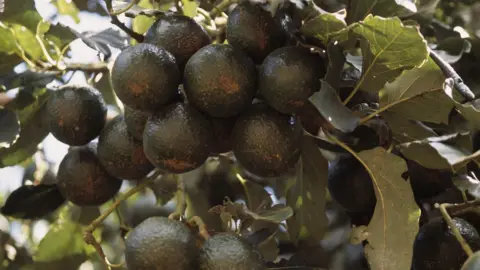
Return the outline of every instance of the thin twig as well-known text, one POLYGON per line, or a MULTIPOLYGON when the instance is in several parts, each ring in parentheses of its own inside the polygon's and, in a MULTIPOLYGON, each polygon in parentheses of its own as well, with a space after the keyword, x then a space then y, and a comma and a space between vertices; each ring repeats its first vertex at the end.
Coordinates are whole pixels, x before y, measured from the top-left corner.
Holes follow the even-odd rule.
POLYGON ((461 234, 459 230, 453 221, 446 209, 447 207, 451 207, 453 205, 446 203, 445 203, 438 205, 437 203, 436 207, 438 207, 444 219, 447 224, 451 229, 455 237, 460 244, 463 250, 464 250, 468 257, 469 257, 474 254, 473 253, 472 249, 461 234))
POLYGON ((142 190, 150 184, 157 179, 161 172, 160 171, 156 171, 149 177, 148 177, 142 181, 136 186, 132 188, 125 193, 118 197, 118 198, 101 216, 96 219, 85 229, 85 233, 91 233, 119 206, 121 202, 125 201, 127 199, 131 196, 142 190))
POLYGON ((129 28, 123 23, 120 21, 116 15, 112 14, 113 9, 112 4, 112 0, 105 0, 108 12, 110 13, 111 21, 112 24, 117 26, 118 27, 127 34, 138 42, 143 42, 144 38, 144 36, 136 32, 129 28))
POLYGON ((464 83, 462 79, 454 69, 451 65, 446 62, 432 49, 428 48, 430 55, 432 59, 439 67, 447 78, 452 78, 454 83, 454 87, 464 99, 464 103, 474 100, 475 96, 468 86, 464 83))

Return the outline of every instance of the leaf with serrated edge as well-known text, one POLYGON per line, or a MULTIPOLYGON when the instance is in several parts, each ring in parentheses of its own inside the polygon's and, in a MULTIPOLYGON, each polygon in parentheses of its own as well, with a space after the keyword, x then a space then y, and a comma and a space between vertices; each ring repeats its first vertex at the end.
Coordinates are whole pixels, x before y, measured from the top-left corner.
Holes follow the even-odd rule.
POLYGON ((372 269, 381 270, 387 270, 410 269, 412 256, 412 247, 416 236, 418 232, 418 224, 420 216, 420 210, 415 201, 409 182, 402 178, 402 174, 408 170, 406 162, 401 158, 388 152, 380 147, 369 150, 363 151, 357 154, 359 159, 368 172, 374 184, 377 201, 376 207, 372 219, 368 225, 367 231, 368 235, 368 243, 365 247, 366 256, 372 269))
POLYGON ((326 189, 328 173, 328 162, 323 156, 314 142, 313 138, 305 136, 303 138, 301 159, 298 164, 298 171, 296 179, 293 185, 288 188, 286 197, 287 205, 291 206, 294 210, 294 216, 287 220, 288 232, 293 242, 296 243, 302 231, 302 228, 306 228, 311 237, 319 242, 322 239, 327 228, 328 221, 325 213, 326 193, 326 189))
POLYGON ((436 123, 448 123, 450 113, 454 105, 450 99, 443 91, 443 84, 445 77, 441 71, 431 58, 421 66, 403 71, 401 75, 392 82, 386 84, 384 88, 379 92, 379 99, 382 112, 387 110, 412 120, 424 121, 436 123))
POLYGON ((300 30, 301 33, 306 36, 315 38, 326 44, 329 42, 331 36, 337 32, 341 30, 347 26, 345 20, 345 9, 335 13, 327 13, 321 14, 314 18, 304 23, 300 30))
POLYGON ((362 20, 366 16, 370 14, 378 15, 384 17, 392 17, 396 15, 402 15, 408 12, 416 12, 416 8, 415 4, 410 0, 350 0, 349 4, 347 20, 350 23, 362 20))
POLYGON ((410 69, 421 64, 428 58, 428 51, 426 42, 416 27, 404 25, 399 18, 395 17, 391 18, 385 18, 369 15, 365 19, 361 24, 353 28, 353 33, 359 38, 364 61, 362 69, 363 73, 357 87, 362 90, 369 91, 378 91, 384 86, 386 82, 391 81, 401 74, 401 70, 410 69))

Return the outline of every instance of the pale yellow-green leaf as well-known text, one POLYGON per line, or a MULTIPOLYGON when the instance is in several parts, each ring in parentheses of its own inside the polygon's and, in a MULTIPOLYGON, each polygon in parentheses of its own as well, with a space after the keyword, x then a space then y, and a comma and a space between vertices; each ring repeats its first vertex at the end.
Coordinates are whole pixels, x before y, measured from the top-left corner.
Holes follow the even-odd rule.
POLYGON ((11 24, 10 27, 15 31, 15 35, 18 42, 23 49, 28 55, 30 59, 33 59, 38 60, 42 58, 43 54, 39 44, 35 37, 35 33, 31 32, 29 29, 22 25, 16 24, 11 24))
POLYGON ((79 10, 73 0, 57 0, 55 4, 58 10, 58 13, 61 14, 70 16, 76 23, 80 23, 80 19, 78 15, 79 11, 79 10))
POLYGON ((383 88, 386 82, 390 82, 400 75, 403 70, 410 69, 423 63, 427 60, 428 52, 426 42, 416 27, 403 24, 401 20, 397 17, 387 18, 369 15, 362 23, 353 28, 353 32, 360 41, 363 58, 363 73, 359 83, 359 89, 366 91, 378 91, 383 88))
POLYGON ((308 37, 312 37, 317 39, 326 44, 327 44, 332 36, 339 31, 343 29, 347 26, 345 20, 344 16, 340 13, 324 13, 308 21, 301 27, 300 32, 304 35, 308 37))
POLYGON ((15 39, 15 38, 13 34, 9 29, 7 26, 0 22, 0 36, 2 37, 0 40, 0 52, 3 52, 7 54, 11 54, 18 50, 16 46, 15 39))
POLYGON ((415 3, 412 2, 412 0, 349 0, 348 15, 347 19, 349 23, 355 22, 364 19, 367 15, 371 14, 380 16, 385 17, 392 17, 398 15, 403 15, 409 12, 413 12, 416 10, 415 3))
POLYGON ((197 14, 198 3, 196 1, 192 0, 182 0, 183 8, 183 13, 184 15, 192 18, 196 16, 197 14))
POLYGON ((380 90, 379 95, 381 110, 386 110, 402 116, 408 119, 422 121, 437 123, 448 123, 449 115, 454 105, 448 96, 443 92, 443 84, 445 77, 442 72, 430 57, 422 66, 403 71, 401 75, 392 82, 386 84, 384 88, 380 90))
MULTIPOLYGON (((155 19, 150 17, 144 16, 137 16, 133 21, 133 30, 138 33, 143 34, 148 30, 153 23, 154 23, 155 19)), ((137 6, 148 9, 152 9, 154 8, 152 4, 151 4, 149 0, 140 0, 137 6)))
POLYGON ((410 269, 411 265, 413 243, 419 228, 418 225, 420 214, 420 210, 415 201, 411 188, 410 183, 403 178, 402 174, 407 171, 407 163, 401 158, 388 152, 384 148, 378 147, 373 149, 360 152, 358 156, 370 175, 374 184, 377 201, 373 217, 367 227, 368 243, 365 247, 366 256, 372 269, 379 270, 389 270, 410 269))

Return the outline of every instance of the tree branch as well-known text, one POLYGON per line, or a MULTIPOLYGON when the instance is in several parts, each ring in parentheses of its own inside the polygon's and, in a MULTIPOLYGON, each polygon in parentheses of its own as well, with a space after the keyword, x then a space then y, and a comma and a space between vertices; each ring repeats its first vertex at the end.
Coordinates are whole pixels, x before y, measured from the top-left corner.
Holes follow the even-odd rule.
POLYGON ((68 71, 77 71, 96 72, 105 72, 109 71, 108 66, 108 64, 104 62, 98 62, 96 63, 91 63, 87 64, 77 63, 66 64, 65 66, 65 70, 68 71))
POLYGON ((118 27, 123 31, 133 38, 138 42, 143 42, 144 38, 144 36, 136 32, 129 28, 123 23, 119 20, 117 15, 115 15, 112 4, 112 0, 105 0, 108 12, 110 15, 112 24, 117 26, 118 27))
POLYGON ((454 87, 464 99, 464 103, 474 100, 476 98, 474 94, 470 89, 463 81, 462 79, 454 69, 451 65, 446 62, 432 49, 428 48, 431 57, 434 61, 440 68, 444 74, 448 78, 452 78, 454 82, 454 87))

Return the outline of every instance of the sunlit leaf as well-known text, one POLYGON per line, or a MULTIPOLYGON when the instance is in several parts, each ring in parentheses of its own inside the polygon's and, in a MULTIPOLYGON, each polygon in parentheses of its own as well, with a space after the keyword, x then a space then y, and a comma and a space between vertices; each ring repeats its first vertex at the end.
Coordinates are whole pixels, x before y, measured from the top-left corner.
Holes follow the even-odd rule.
POLYGON ((319 40, 325 44, 327 44, 331 37, 333 33, 341 30, 346 27, 345 17, 344 10, 343 12, 331 13, 325 13, 318 16, 310 20, 305 22, 300 29, 301 33, 306 36, 315 38, 319 40))
POLYGON ((347 12, 347 21, 350 23, 362 20, 368 15, 371 14, 380 16, 385 17, 392 17, 398 15, 404 15, 409 13, 416 12, 417 9, 415 5, 415 1, 409 0, 349 0, 349 6, 347 12))
POLYGON ((67 15, 71 17, 76 23, 80 23, 80 18, 78 17, 78 13, 79 11, 74 1, 62 0, 56 0, 55 5, 58 9, 58 13, 63 15, 67 15))
POLYGON ((198 3, 194 0, 181 0, 181 1, 183 5, 183 14, 189 17, 195 17, 197 14, 198 3))
POLYGON ((401 75, 392 82, 386 84, 384 88, 379 92, 381 111, 387 110, 405 118, 414 120, 448 124, 449 115, 454 105, 448 96, 446 96, 443 90, 443 84, 445 77, 442 72, 430 57, 429 60, 420 67, 416 67, 410 70, 403 71, 401 75))
POLYGON ((366 91, 377 91, 384 87, 386 82, 391 81, 400 75, 403 70, 412 68, 423 63, 427 59, 428 55, 426 42, 416 27, 404 25, 399 18, 394 17, 390 18, 384 18, 376 16, 368 15, 362 23, 353 28, 353 32, 360 40, 363 58, 363 73, 359 83, 359 89, 366 91))
POLYGON ((414 199, 410 184, 401 175, 407 171, 407 165, 403 159, 395 155, 388 152, 384 148, 377 147, 377 148, 360 152, 358 156, 369 173, 371 178, 374 183, 377 200, 377 204, 372 219, 368 225, 367 231, 368 235, 368 243, 365 247, 365 252, 370 265, 372 269, 387 270, 410 269, 411 265, 413 243, 419 228, 418 224, 420 215, 420 211, 414 199))

